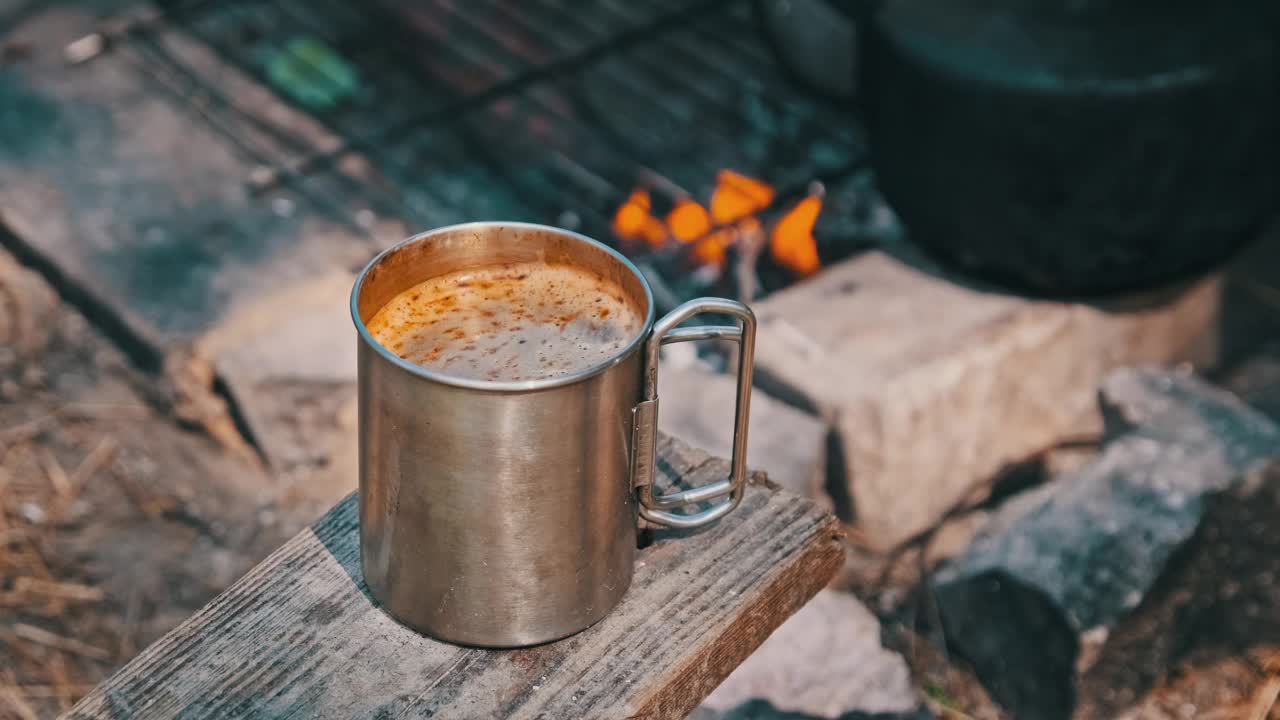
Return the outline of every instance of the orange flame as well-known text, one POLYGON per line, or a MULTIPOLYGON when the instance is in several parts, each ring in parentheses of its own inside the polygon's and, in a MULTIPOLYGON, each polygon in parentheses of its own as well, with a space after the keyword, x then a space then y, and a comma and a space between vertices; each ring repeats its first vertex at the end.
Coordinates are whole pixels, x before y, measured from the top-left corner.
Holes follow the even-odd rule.
MULTIPOLYGON (((716 184, 707 207, 689 198, 679 199, 663 221, 653 216, 650 196, 647 190, 638 187, 616 212, 613 221, 614 232, 621 238, 644 241, 654 248, 661 248, 671 237, 681 243, 696 243, 691 249, 692 255, 702 264, 723 266, 727 259, 727 249, 742 235, 762 232, 762 225, 756 214, 767 209, 776 197, 775 188, 762 181, 725 168, 717 172, 716 184)), ((812 231, 822 205, 821 197, 813 196, 802 201, 779 220, 773 229, 770 246, 773 257, 781 264, 804 275, 818 270, 819 261, 812 231)))
POLYGON ((717 173, 717 183, 710 202, 711 216, 717 224, 727 224, 754 214, 767 208, 773 200, 775 192, 771 186, 763 182, 724 168, 717 173))
POLYGON ((815 195, 811 195, 800 202, 783 216, 775 225, 772 232, 770 247, 772 257, 780 264, 803 275, 813 274, 821 267, 817 251, 817 244, 812 232, 822 207, 822 197, 815 195))
POLYGON ((682 243, 691 242, 707 234, 712 229, 712 223, 707 211, 701 204, 687 198, 678 200, 667 216, 666 221, 672 235, 682 243))
POLYGON ((771 185, 728 169, 722 169, 717 174, 717 182, 710 201, 710 218, 717 225, 734 225, 734 227, 717 230, 700 241, 693 249, 693 255, 705 264, 723 266, 727 260, 727 249, 741 234, 759 231, 760 223, 752 215, 767 208, 773 199, 775 192, 771 185))
POLYGON ((703 264, 722 266, 727 262, 727 248, 740 238, 754 232, 760 232, 761 224, 759 220, 753 217, 747 217, 734 223, 733 227, 717 230, 694 246, 693 253, 703 264))
POLYGON ((662 222, 651 214, 651 200, 648 192, 641 188, 633 191, 627 200, 617 209, 613 221, 613 232, 620 237, 629 240, 643 240, 655 249, 665 243, 667 232, 662 222))

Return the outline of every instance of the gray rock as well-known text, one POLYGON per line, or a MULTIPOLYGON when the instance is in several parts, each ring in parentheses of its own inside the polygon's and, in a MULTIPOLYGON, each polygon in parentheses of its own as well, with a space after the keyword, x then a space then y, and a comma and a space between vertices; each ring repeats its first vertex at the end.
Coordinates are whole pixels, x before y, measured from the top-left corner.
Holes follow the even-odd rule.
MULTIPOLYGON (((764 470, 772 481, 797 494, 830 504, 824 490, 827 425, 819 419, 787 405, 756 388, 752 395, 748 447, 748 466, 764 470)), ((736 381, 733 376, 713 373, 690 366, 681 367, 664 365, 659 372, 659 429, 718 456, 727 457, 731 454, 736 381)))
MULTIPOLYGON (((804 715, 826 718, 842 717, 848 712, 887 713, 913 711, 918 705, 907 665, 901 655, 881 647, 879 620, 852 595, 825 589, 780 627, 704 701, 705 707, 725 713, 751 700, 767 700, 777 711, 802 715, 762 715, 758 717, 798 717, 804 715)), ((757 717, 757 715, 729 715, 729 717, 757 717)))
POLYGON ((1234 396, 1185 374, 1149 369, 1126 369, 1109 374, 1102 390, 1103 411, 1110 431, 1120 433, 1094 460, 1040 488, 1016 497, 998 509, 968 549, 931 578, 950 647, 972 664, 995 698, 1019 718, 1068 718, 1073 701, 1072 677, 1082 632, 1109 627, 1140 603, 1173 552, 1196 531, 1211 495, 1235 485, 1280 452, 1280 428, 1234 396))

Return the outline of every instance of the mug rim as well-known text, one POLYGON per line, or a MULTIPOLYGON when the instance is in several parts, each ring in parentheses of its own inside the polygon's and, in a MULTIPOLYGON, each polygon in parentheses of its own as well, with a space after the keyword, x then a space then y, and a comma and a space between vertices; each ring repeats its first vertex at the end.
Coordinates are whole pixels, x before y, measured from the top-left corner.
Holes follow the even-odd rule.
POLYGON ((403 370, 419 377, 443 384, 466 389, 500 392, 521 392, 543 390, 570 385, 601 374, 619 364, 636 351, 650 332, 656 316, 652 291, 647 279, 636 265, 614 248, 578 232, 539 223, 496 221, 476 221, 442 226, 409 236, 378 253, 358 273, 350 295, 349 306, 350 314, 360 339, 386 360, 403 370), (369 331, 359 313, 358 306, 359 296, 368 273, 386 257, 405 247, 444 233, 488 228, 516 229, 556 234, 595 247, 615 259, 638 279, 643 290, 646 307, 645 317, 640 329, 626 345, 606 359, 570 374, 526 380, 491 380, 460 377, 446 374, 403 359, 378 342, 369 331))

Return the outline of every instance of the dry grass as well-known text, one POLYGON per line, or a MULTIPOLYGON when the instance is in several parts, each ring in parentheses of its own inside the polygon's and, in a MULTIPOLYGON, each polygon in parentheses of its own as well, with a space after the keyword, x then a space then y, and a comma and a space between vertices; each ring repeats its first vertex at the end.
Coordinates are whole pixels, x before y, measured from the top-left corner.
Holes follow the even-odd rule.
POLYGON ((185 431, 163 397, 163 378, 139 372, 102 336, 0 250, 0 288, 19 288, 0 295, 0 720, 53 717, 65 711, 105 677, 205 603, 314 516, 316 508, 283 508, 264 492, 273 486, 257 464, 247 463, 200 431, 185 431))
MULTIPOLYGON (((104 586, 106 580, 147 585, 146 612, 152 614, 172 603, 162 582, 143 583, 160 569, 122 541, 117 533, 146 518, 137 505, 164 506, 157 483, 138 483, 129 470, 146 461, 146 442, 163 442, 152 427, 163 419, 128 388, 126 362, 78 316, 63 306, 34 276, 17 268, 9 257, 0 254, 0 287, 9 289, 0 301, 0 718, 47 718, 67 710, 107 674, 135 654, 153 629, 141 626, 139 602, 131 604, 104 586), (131 564, 94 565, 103 549, 117 549, 131 564), (132 465, 121 462, 121 450, 130 445, 132 465)), ((172 544, 172 537, 157 536, 151 543, 172 544)))
MULTIPOLYGON (((116 614, 107 604, 106 592, 96 585, 92 572, 77 557, 66 552, 61 538, 82 528, 88 508, 80 501, 88 485, 106 480, 116 442, 109 433, 97 437, 70 473, 64 469, 45 433, 62 421, 52 415, 0 429, 0 645, 9 660, 0 679, 0 716, 35 718, 66 710, 111 668, 122 660, 119 649, 136 645, 125 637, 129 628, 114 620, 116 614)), ((61 434, 74 436, 78 427, 61 434)))

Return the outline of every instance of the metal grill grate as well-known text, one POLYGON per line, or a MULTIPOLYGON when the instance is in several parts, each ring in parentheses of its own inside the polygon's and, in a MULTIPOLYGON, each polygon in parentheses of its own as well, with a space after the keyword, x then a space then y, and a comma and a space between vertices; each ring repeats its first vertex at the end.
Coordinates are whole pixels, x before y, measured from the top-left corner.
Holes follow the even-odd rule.
MULTIPOLYGON (((158 0, 157 13, 128 27, 118 36, 178 81, 198 85, 207 119, 234 113, 228 128, 251 126, 286 152, 254 156, 271 169, 254 179, 259 189, 282 182, 348 217, 361 207, 401 216, 412 226, 423 227, 478 218, 516 219, 555 223, 608 239, 610 215, 637 184, 653 188, 657 209, 685 194, 704 201, 721 167, 764 179, 778 189, 775 207, 800 196, 814 179, 833 185, 863 169, 863 142, 845 111, 821 105, 788 84, 776 68, 746 0, 629 3, 624 0, 503 2, 499 0, 347 3, 336 0, 158 0), (166 34, 189 35, 327 128, 337 145, 305 141, 275 120, 219 94, 217 83, 173 50, 166 34), (375 177, 351 171, 346 160, 356 154, 371 160, 375 177)), ((680 263, 680 248, 670 248, 654 260, 666 266, 680 263)))

